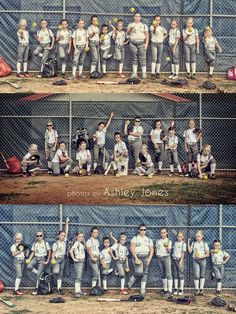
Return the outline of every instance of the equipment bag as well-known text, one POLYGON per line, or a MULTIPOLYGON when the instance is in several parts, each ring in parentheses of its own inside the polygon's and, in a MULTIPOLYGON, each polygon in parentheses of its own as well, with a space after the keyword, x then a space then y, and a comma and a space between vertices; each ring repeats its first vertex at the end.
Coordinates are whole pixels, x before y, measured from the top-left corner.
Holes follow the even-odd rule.
POLYGON ((48 272, 43 272, 40 278, 40 280, 38 290, 38 294, 41 295, 45 295, 52 294, 53 292, 54 283, 53 282, 53 275, 51 274, 46 273, 48 272))
POLYGON ((58 69, 57 60, 52 58, 48 58, 45 62, 44 65, 43 72, 42 74, 43 78, 49 78, 56 77, 57 75, 58 69))
POLYGON ((0 77, 5 77, 10 75, 11 73, 11 68, 6 62, 3 58, 0 58, 0 77))

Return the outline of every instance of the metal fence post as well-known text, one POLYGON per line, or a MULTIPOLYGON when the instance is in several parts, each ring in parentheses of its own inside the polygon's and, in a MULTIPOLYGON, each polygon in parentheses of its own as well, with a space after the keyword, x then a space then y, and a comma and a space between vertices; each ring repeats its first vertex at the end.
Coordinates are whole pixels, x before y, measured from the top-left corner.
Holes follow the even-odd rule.
POLYGON ((219 239, 222 243, 222 232, 223 230, 222 231, 223 226, 222 228, 223 222, 223 206, 222 203, 219 207, 219 239))
MULTIPOLYGON (((199 126, 201 130, 202 128, 202 93, 199 93, 199 126)), ((202 149, 202 137, 200 137, 200 149, 202 149)))
POLYGON ((60 224, 60 230, 62 230, 63 226, 63 206, 61 203, 59 206, 59 218, 60 222, 59 220, 60 224))
MULTIPOLYGON (((190 287, 191 281, 191 273, 190 275, 191 261, 190 254, 186 254, 187 256, 187 262, 186 260, 187 268, 187 287, 190 287)), ((191 226, 192 222, 192 207, 190 206, 188 206, 187 221, 187 225, 188 227, 191 226)), ((190 231, 191 231, 190 228, 187 228, 186 240, 186 244, 188 243, 188 239, 189 239, 191 234, 190 231)))
POLYGON ((70 92, 69 97, 69 156, 71 156, 72 152, 72 96, 70 92))
POLYGON ((66 0, 63 0, 63 19, 65 19, 66 15, 66 0))
POLYGON ((212 29, 213 21, 213 8, 214 0, 210 0, 210 26, 212 29))

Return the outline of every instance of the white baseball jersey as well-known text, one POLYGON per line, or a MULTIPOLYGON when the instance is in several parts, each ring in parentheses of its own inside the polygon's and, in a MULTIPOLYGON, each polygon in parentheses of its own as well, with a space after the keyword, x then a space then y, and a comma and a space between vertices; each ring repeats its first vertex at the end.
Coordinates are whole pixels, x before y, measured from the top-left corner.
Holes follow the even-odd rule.
POLYGON ((105 145, 105 137, 106 131, 107 131, 105 127, 104 128, 102 131, 98 131, 98 129, 95 134, 96 134, 97 138, 96 139, 96 143, 97 145, 101 145, 101 146, 105 145))
POLYGON ((86 244, 87 248, 91 248, 92 254, 97 257, 99 257, 99 242, 98 240, 91 237, 87 240, 86 244))
MULTIPOLYGON (((113 34, 113 32, 109 32, 108 34, 104 35, 104 41, 103 39, 100 46, 101 50, 105 50, 110 48, 111 46, 111 38, 113 34)), ((102 34, 101 36, 103 36, 102 34)))
POLYGON ((21 44, 28 45, 29 43, 29 32, 26 30, 21 30, 23 33, 23 38, 22 38, 20 33, 18 29, 17 33, 19 44, 21 44))
POLYGON ((99 255, 102 262, 105 263, 110 263, 112 259, 111 255, 110 254, 110 248, 104 248, 100 253, 99 255))
POLYGON ((35 256, 38 257, 46 257, 48 253, 49 250, 51 249, 49 243, 43 240, 41 243, 37 242, 33 243, 32 248, 31 246, 31 251, 35 252, 35 256))
POLYGON ((216 38, 212 36, 211 37, 207 37, 203 39, 204 45, 206 49, 211 51, 215 51, 216 46, 217 42, 216 38))
POLYGON ((55 143, 57 138, 58 138, 58 134, 56 130, 52 130, 50 133, 47 129, 45 135, 45 140, 47 137, 47 140, 48 138, 47 143, 52 144, 54 144, 55 143))
POLYGON ((113 243, 112 249, 115 253, 116 257, 120 258, 119 259, 119 260, 124 261, 129 254, 129 252, 126 246, 122 245, 119 243, 115 243, 114 245, 113 243))
POLYGON ((146 237, 140 237, 142 236, 138 235, 134 237, 133 237, 131 241, 131 243, 134 243, 135 245, 135 254, 146 254, 148 255, 150 251, 150 247, 153 246, 153 242, 149 237, 145 236, 146 237))
POLYGON ((175 241, 173 247, 173 258, 176 259, 180 259, 182 254, 182 252, 186 252, 187 250, 187 246, 185 242, 184 241, 178 242, 180 241, 175 241))
POLYGON ((52 251, 57 253, 55 255, 56 258, 60 257, 64 257, 66 255, 67 245, 67 240, 61 241, 60 242, 59 240, 54 243, 53 242, 52 251))
POLYGON ((152 129, 154 130, 151 130, 150 134, 154 139, 155 143, 160 144, 164 143, 163 142, 160 138, 160 135, 162 131, 160 128, 160 130, 156 129, 152 129))
POLYGON ((149 166, 151 166, 152 168, 153 164, 150 154, 147 152, 145 154, 141 153, 146 159, 146 162, 149 162, 149 166))
POLYGON ((179 39, 181 35, 179 29, 177 28, 173 29, 171 28, 169 32, 169 45, 173 45, 178 37, 179 39))
POLYGON ((129 35, 130 40, 133 41, 144 41, 146 38, 145 33, 148 32, 148 27, 145 23, 144 25, 142 22, 137 23, 133 22, 129 24, 127 29, 134 27, 135 27, 131 33, 129 35))
POLYGON ((115 45, 122 46, 123 46, 126 40, 126 33, 123 31, 113 31, 113 35, 112 36, 115 42, 115 45))
POLYGON ((127 148, 125 142, 121 141, 121 142, 115 144, 114 149, 115 152, 119 154, 117 155, 121 155, 125 149, 126 153, 127 152, 127 148))
POLYGON ((185 137, 185 140, 188 144, 193 143, 197 143, 197 135, 198 134, 194 133, 195 128, 186 130, 185 131, 183 135, 184 139, 185 137))
POLYGON ((29 152, 22 158, 28 160, 30 159, 30 157, 34 156, 29 152))
POLYGON ((168 247, 170 251, 172 247, 172 241, 167 238, 167 239, 162 240, 164 239, 162 239, 156 240, 156 255, 160 257, 169 256, 170 254, 171 253, 167 251, 167 249, 168 247), (168 244, 167 248, 163 245, 165 244, 168 244))
POLYGON ((204 156, 204 155, 199 153, 197 156, 197 162, 200 162, 201 165, 206 164, 211 160, 213 159, 213 156, 211 155, 204 156))
POLYGON ((133 130, 132 132, 136 132, 134 133, 138 132, 142 134, 138 137, 136 137, 132 135, 128 135, 128 140, 132 140, 130 141, 137 139, 141 139, 144 131, 142 126, 135 126, 134 125, 133 130))
POLYGON ((77 241, 73 244, 72 249, 73 249, 75 258, 79 260, 84 260, 85 258, 85 248, 83 244, 84 243, 82 243, 78 241, 77 241))
POLYGON ((67 29, 65 30, 61 29, 63 30, 58 30, 57 33, 57 37, 62 36, 64 37, 62 38, 58 41, 59 44, 63 44, 64 45, 69 44, 70 38, 71 40, 72 33, 71 31, 67 29))
POLYGON ((77 161, 81 161, 83 164, 87 162, 90 157, 91 160, 91 154, 89 150, 78 150, 80 151, 76 153, 76 159, 77 161))
POLYGON ((183 29, 182 34, 184 36, 185 36, 189 35, 185 41, 183 41, 187 44, 191 45, 196 44, 196 42, 198 35, 198 30, 195 28, 193 28, 193 30, 190 34, 188 30, 189 29, 183 29))
POLYGON ((222 265, 224 261, 224 259, 229 257, 230 255, 226 252, 220 249, 218 253, 214 253, 214 250, 211 251, 211 255, 212 263, 215 265, 222 265))
MULTIPOLYGON (((20 252, 19 255, 18 253, 16 257, 21 260, 23 260, 25 258, 24 251, 20 252)), ((13 253, 17 251, 17 248, 18 244, 13 244, 10 249, 11 251, 11 253, 13 253)))
POLYGON ((163 43, 164 39, 164 38, 167 33, 166 29, 162 26, 160 26, 160 25, 156 27, 156 30, 154 34, 154 29, 155 29, 153 25, 150 26, 151 38, 151 42, 156 43, 163 43))
POLYGON ((191 244, 191 247, 193 251, 193 258, 198 258, 200 255, 200 257, 205 255, 206 251, 209 251, 209 247, 207 243, 204 241, 198 242, 196 241, 191 244))
POLYGON ((60 148, 56 151, 56 152, 52 160, 52 162, 60 162, 60 156, 67 157, 68 157, 68 153, 67 150, 62 151, 60 148))
POLYGON ((92 35, 90 34, 94 33, 96 34, 92 37, 90 38, 89 36, 89 40, 92 41, 99 42, 99 33, 100 31, 98 27, 93 25, 90 25, 88 28, 88 35, 92 35))
POLYGON ((75 38, 75 42, 76 46, 82 46, 86 45, 88 37, 88 31, 84 29, 78 29, 78 28, 73 32, 72 37, 74 40, 75 38))
MULTIPOLYGON (((171 136, 168 136, 168 145, 173 145, 174 144, 178 145, 178 137, 175 135, 171 136)), ((171 151, 172 149, 172 151, 177 149, 177 145, 176 148, 170 148, 171 151)))
POLYGON ((39 37, 39 43, 42 44, 50 44, 51 40, 52 37, 54 36, 51 30, 47 28, 44 30, 42 30, 42 29, 37 32, 37 36, 39 37))

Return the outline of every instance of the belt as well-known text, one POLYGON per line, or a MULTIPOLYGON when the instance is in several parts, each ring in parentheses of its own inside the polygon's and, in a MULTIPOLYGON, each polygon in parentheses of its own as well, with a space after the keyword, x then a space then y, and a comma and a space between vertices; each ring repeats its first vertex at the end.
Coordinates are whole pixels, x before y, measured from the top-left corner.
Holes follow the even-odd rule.
POLYGON ((213 266, 223 266, 225 264, 221 263, 213 263, 213 266))
POLYGON ((137 254, 138 257, 147 257, 149 255, 147 254, 137 254))
POLYGON ((118 47, 123 47, 125 45, 123 44, 117 44, 116 42, 115 46, 118 47))
POLYGON ((145 40, 131 40, 130 43, 141 44, 141 43, 145 43, 145 40))
POLYGON ((18 260, 19 261, 24 261, 25 258, 14 257, 14 259, 18 260))
POLYGON ((130 139, 127 141, 132 142, 137 141, 141 141, 141 139, 139 138, 135 139, 130 139))
POLYGON ((19 46, 25 46, 25 47, 29 45, 29 43, 25 44, 21 43, 19 43, 19 46))
POLYGON ((90 43, 100 44, 99 43, 99 41, 91 40, 90 39, 90 43))

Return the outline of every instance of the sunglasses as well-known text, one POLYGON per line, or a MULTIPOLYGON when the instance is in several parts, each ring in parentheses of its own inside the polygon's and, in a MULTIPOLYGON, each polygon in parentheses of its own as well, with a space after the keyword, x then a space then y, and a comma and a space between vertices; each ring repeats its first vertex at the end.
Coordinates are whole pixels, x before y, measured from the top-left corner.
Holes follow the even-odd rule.
POLYGON ((138 120, 136 120, 134 121, 140 123, 142 121, 138 120))
POLYGON ((43 235, 36 235, 37 239, 39 237, 43 237, 43 235))
POLYGON ((51 125, 47 125, 47 127, 54 126, 50 124, 51 125))
POLYGON ((146 231, 146 229, 138 229, 141 231, 146 231))

